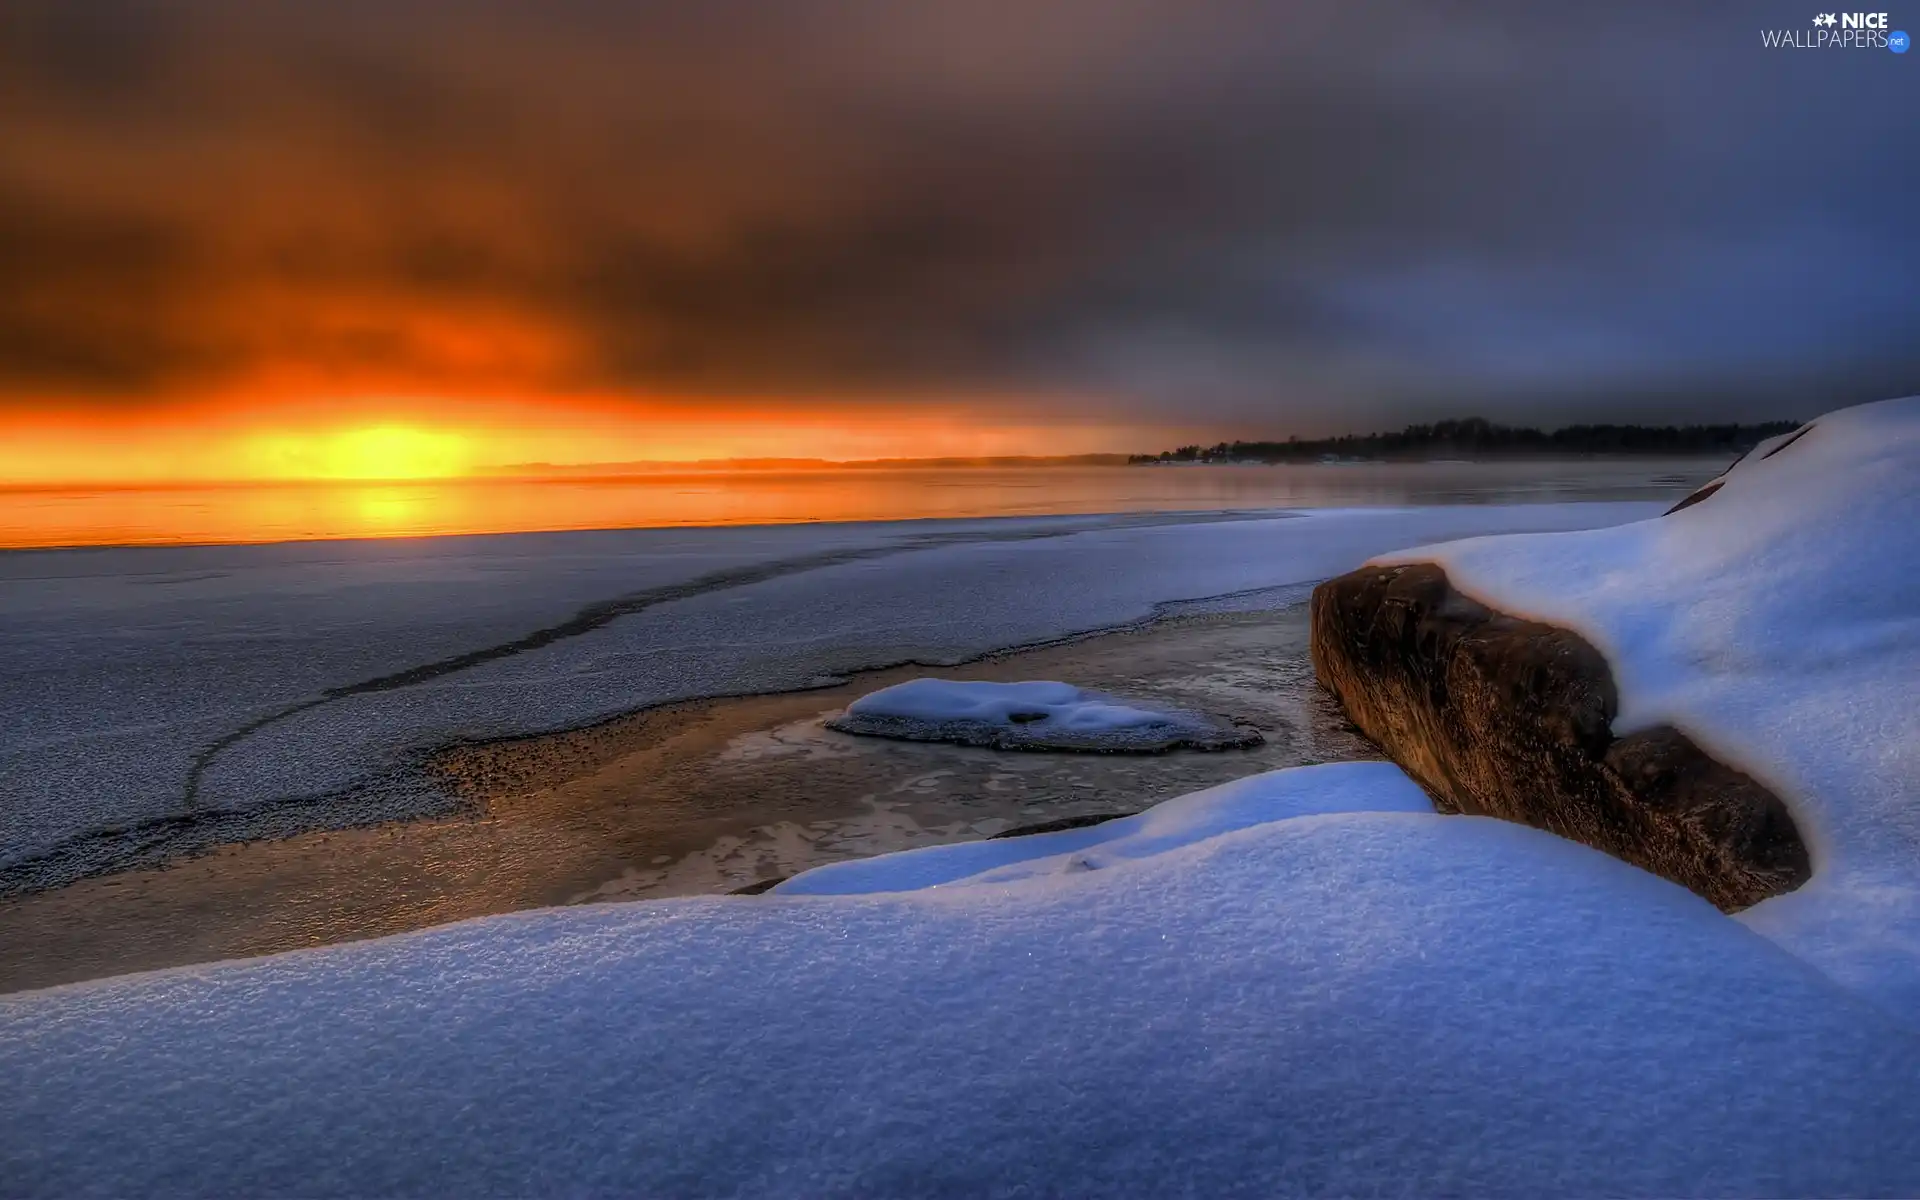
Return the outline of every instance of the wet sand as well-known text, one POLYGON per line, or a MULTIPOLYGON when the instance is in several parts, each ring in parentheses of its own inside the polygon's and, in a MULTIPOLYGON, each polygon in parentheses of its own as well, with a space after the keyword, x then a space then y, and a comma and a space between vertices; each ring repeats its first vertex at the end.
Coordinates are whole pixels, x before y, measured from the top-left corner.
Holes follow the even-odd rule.
POLYGON ((1181 618, 947 668, 899 668, 862 674, 832 689, 671 705, 577 731, 449 750, 435 765, 472 804, 469 814, 230 846, 167 866, 88 879, 51 891, 0 901, 0 992, 385 935, 466 918, 543 906, 724 892, 821 864, 915 846, 985 837, 1024 825, 1102 813, 1137 811, 1161 800, 1251 773, 1309 763, 1378 757, 1312 681, 1305 607, 1270 612, 1181 618), (981 680, 1055 679, 1230 717, 1261 729, 1267 743, 1247 750, 1150 756, 1015 752, 854 737, 824 729, 824 721, 870 690, 926 674, 981 680))

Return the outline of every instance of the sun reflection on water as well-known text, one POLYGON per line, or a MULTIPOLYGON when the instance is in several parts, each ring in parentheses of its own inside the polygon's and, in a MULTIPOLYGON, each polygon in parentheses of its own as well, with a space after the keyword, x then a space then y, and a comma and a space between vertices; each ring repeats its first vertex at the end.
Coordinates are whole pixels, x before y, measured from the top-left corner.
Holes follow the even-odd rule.
POLYGON ((1110 467, 683 472, 592 478, 468 478, 125 488, 0 488, 0 548, 229 543, 677 526, 980 517, 1074 513, 1593 500, 1672 500, 1725 468, 1718 459, 1653 461, 1415 464, 1171 469, 1110 467))

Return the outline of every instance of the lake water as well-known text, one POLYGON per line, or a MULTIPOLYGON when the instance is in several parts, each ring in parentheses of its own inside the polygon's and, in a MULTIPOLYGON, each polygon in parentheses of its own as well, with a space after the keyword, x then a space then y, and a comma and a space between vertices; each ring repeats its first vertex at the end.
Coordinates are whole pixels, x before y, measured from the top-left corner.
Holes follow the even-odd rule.
POLYGON ((1459 462, 1201 466, 862 469, 662 473, 624 476, 113 488, 0 488, 0 548, 225 543, 699 525, 762 524, 1118 512, 1660 499, 1679 496, 1725 469, 1724 458, 1644 460, 1599 459, 1484 463, 1459 462))

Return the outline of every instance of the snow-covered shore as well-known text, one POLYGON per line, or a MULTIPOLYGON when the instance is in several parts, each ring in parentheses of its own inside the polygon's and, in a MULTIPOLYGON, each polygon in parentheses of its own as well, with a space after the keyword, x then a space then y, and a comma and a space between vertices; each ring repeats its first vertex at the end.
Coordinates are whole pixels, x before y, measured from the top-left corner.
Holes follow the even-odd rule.
MULTIPOLYGON (((1779 455, 1743 461, 1710 500, 1672 516, 1583 533, 1463 542, 1405 556, 1445 563, 1474 594, 1589 635, 1621 677, 1622 721, 1671 720, 1778 789, 1813 835, 1814 883, 1733 919, 1681 887, 1550 833, 1487 818, 1445 816, 1392 764, 1346 763, 1258 775, 1087 829, 914 851, 807 871, 766 895, 533 911, 367 942, 0 997, 0 1177, 26 1194, 1317 1195, 1840 1195, 1920 1193, 1920 1020, 1915 1020, 1914 709, 1920 402, 1831 415, 1779 455)), ((634 671, 649 638, 676 633, 716 655, 727 631, 762 628, 800 670, 835 661, 830 623, 857 593, 871 643, 952 646, 1144 608, 1324 576, 1459 520, 1568 528, 1653 516, 1635 510, 1369 514, 1083 532, 1024 542, 967 542, 834 566, 696 596, 676 627, 670 605, 588 647, 608 678, 634 671), (1128 580, 1089 599, 1092 579, 1128 580)))
MULTIPOLYGON (((1920 1186, 1920 1043, 1914 1033, 1683 889, 1553 835, 1484 818, 1440 817, 1390 764, 1349 764, 1282 772, 1096 829, 994 843, 1018 868, 890 894, 718 898, 524 913, 372 942, 0 998, 0 1172, 22 1194, 1270 1195, 1909 1194, 1920 1186)), ((860 892, 943 881, 926 867, 980 852, 967 846, 915 852, 822 874, 860 892)))

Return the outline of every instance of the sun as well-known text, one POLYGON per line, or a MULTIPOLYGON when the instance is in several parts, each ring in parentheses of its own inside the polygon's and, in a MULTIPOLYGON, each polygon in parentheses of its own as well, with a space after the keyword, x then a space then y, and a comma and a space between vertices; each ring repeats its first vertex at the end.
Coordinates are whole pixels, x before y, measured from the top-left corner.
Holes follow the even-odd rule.
POLYGON ((461 435, 397 426, 381 426, 348 431, 327 437, 321 448, 319 474, 338 479, 385 480, 447 477, 464 473, 467 467, 466 441, 461 435))

